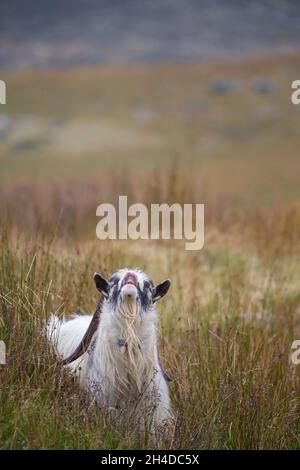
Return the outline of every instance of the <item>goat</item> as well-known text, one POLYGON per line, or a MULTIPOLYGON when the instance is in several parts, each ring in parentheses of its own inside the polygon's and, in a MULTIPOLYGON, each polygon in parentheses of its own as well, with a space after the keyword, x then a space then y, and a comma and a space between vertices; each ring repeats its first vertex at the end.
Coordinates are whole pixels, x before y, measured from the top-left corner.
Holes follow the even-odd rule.
POLYGON ((157 317, 155 303, 167 293, 171 283, 167 280, 155 286, 150 277, 138 269, 129 270, 125 268, 117 271, 108 281, 95 272, 94 279, 97 288, 102 295, 93 316, 85 315, 75 315, 71 320, 65 321, 52 314, 48 322, 47 335, 62 359, 61 363, 78 376, 80 386, 92 394, 100 405, 113 409, 131 410, 137 418, 145 424, 145 418, 151 416, 151 425, 156 429, 170 421, 172 416, 167 382, 170 378, 163 372, 157 349, 156 325, 157 317))

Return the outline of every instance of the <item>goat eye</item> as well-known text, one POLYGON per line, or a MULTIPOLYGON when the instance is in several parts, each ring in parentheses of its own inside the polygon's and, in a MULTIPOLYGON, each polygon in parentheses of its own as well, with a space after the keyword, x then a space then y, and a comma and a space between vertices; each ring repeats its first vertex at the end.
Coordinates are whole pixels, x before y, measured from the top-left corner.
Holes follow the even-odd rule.
POLYGON ((118 284, 119 280, 118 278, 115 278, 111 279, 110 283, 111 287, 114 287, 118 284))
POLYGON ((150 283, 147 281, 145 281, 144 284, 144 290, 152 291, 152 289, 150 283))

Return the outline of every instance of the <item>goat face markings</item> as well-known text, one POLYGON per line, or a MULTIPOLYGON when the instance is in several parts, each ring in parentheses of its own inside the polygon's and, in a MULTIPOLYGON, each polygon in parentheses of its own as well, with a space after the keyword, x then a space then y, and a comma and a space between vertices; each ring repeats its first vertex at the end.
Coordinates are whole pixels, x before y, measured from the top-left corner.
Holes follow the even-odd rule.
POLYGON ((112 275, 107 281, 97 273, 94 274, 94 280, 97 288, 104 297, 110 304, 114 311, 118 310, 122 304, 134 304, 135 302, 139 314, 141 315, 151 309, 152 305, 167 293, 171 284, 170 280, 168 279, 154 287, 153 282, 149 276, 139 270, 134 270, 122 269, 112 275))

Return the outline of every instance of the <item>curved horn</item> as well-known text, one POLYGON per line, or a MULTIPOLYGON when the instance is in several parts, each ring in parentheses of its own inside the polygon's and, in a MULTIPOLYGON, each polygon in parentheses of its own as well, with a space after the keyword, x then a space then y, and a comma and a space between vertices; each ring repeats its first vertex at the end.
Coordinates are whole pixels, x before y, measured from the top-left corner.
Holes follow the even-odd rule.
POLYGON ((95 312, 88 328, 83 338, 78 346, 72 354, 66 358, 60 361, 60 364, 65 365, 66 365, 74 361, 84 354, 87 350, 91 342, 92 338, 98 327, 100 320, 100 311, 99 304, 95 312))

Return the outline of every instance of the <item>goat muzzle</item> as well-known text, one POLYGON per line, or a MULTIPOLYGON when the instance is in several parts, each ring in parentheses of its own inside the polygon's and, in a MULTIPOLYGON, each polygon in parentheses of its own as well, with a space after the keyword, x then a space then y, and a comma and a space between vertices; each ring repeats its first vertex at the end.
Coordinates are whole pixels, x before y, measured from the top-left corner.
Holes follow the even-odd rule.
POLYGON ((138 280, 136 274, 132 272, 128 272, 124 277, 122 281, 122 287, 125 285, 132 285, 136 287, 137 289, 138 285, 138 280))

